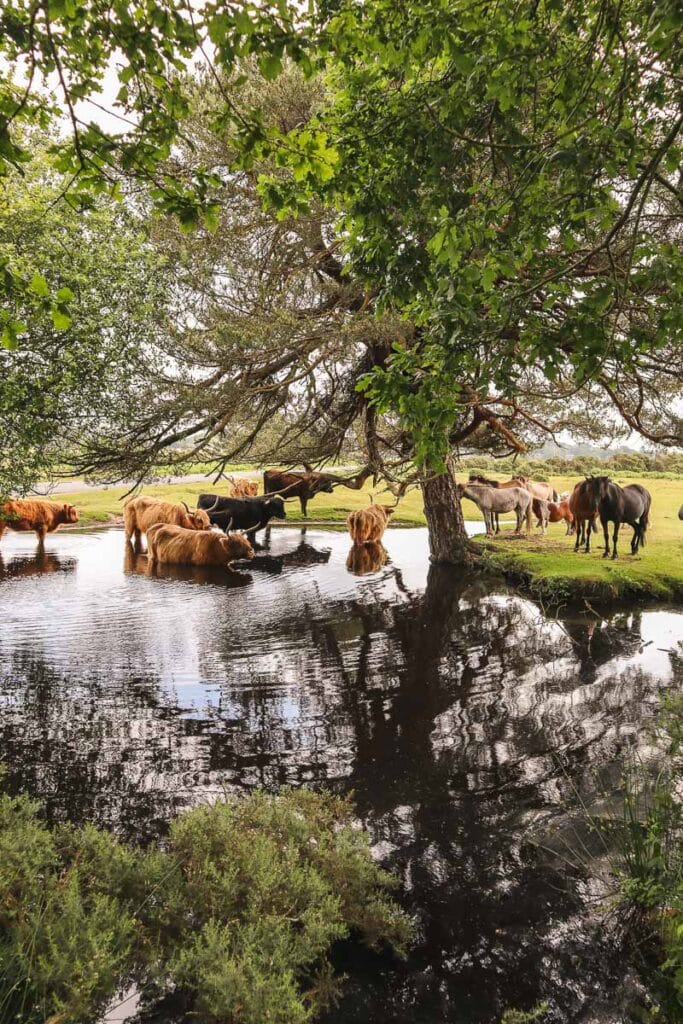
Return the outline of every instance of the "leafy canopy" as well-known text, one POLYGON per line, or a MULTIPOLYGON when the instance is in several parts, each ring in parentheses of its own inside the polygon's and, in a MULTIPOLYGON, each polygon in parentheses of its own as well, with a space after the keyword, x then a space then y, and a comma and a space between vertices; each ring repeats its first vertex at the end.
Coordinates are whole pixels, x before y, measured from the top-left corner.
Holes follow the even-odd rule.
MULTIPOLYGON (((400 309, 418 328, 417 343, 396 346, 393 357, 360 383, 379 409, 397 411, 416 439, 419 459, 443 458, 462 410, 496 391, 515 410, 516 397, 531 371, 544 381, 597 382, 636 430, 644 395, 656 371, 679 370, 676 385, 680 392, 683 280, 681 161, 682 13, 675 1, 531 0, 509 4, 427 0, 396 5, 388 0, 321 4, 319 44, 325 50, 333 97, 320 115, 337 157, 332 176, 268 180, 262 185, 265 198, 278 208, 299 207, 304 196, 325 196, 340 208, 353 272, 365 278, 381 304, 400 309)), ((681 421, 663 415, 651 439, 680 444, 681 421)))

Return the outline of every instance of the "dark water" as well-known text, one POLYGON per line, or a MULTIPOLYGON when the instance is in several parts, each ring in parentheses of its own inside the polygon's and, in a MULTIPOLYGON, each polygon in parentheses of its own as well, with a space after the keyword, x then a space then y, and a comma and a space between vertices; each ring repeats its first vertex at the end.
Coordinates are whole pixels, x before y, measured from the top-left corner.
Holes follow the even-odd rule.
POLYGON ((601 619, 588 612, 548 618, 538 606, 491 583, 428 567, 425 530, 393 530, 385 538, 389 560, 374 573, 356 576, 347 569, 348 537, 338 533, 289 529, 273 531, 270 555, 245 577, 180 569, 149 577, 145 557, 126 552, 120 530, 61 534, 48 539, 43 557, 30 537, 11 535, 3 540, 0 569, 0 757, 7 765, 9 786, 41 796, 52 819, 93 820, 134 838, 154 838, 178 809, 221 793, 292 784, 351 789, 378 856, 402 878, 404 903, 417 918, 418 939, 406 964, 343 950, 341 967, 354 972, 343 1002, 328 1022, 493 1024, 507 1006, 529 1008, 543 998, 550 1002, 549 1021, 615 1024, 628 1019, 621 981, 629 971, 628 958, 589 922, 590 883, 547 847, 573 832, 565 827, 579 798, 590 804, 617 791, 624 762, 651 746, 649 731, 662 689, 681 685, 682 610, 625 610, 601 619))

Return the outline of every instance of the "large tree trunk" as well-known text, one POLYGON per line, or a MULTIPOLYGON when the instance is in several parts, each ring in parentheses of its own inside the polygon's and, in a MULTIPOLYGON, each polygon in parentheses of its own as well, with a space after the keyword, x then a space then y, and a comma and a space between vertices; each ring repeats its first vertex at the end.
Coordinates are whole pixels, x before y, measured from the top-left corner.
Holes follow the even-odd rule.
POLYGON ((476 559, 468 543, 461 505, 455 490, 456 484, 454 462, 450 455, 446 461, 446 472, 435 476, 427 471, 422 484, 424 507, 429 533, 430 558, 432 562, 471 565, 476 559))

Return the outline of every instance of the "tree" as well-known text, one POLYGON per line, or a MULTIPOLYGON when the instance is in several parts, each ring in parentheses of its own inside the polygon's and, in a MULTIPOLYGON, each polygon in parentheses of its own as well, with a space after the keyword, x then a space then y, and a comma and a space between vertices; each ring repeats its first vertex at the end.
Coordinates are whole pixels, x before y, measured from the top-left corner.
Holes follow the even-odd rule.
MULTIPOLYGON (((300 31, 296 4, 289 7, 286 1, 249 3, 173 0, 143 0, 139 4, 31 0, 27 3, 7 0, 0 9, 0 177, 29 165, 33 155, 24 133, 26 126, 48 128, 68 125, 51 144, 60 171, 64 174, 63 197, 78 209, 89 204, 95 194, 118 193, 121 171, 146 188, 158 209, 177 215, 184 226, 215 223, 216 210, 207 194, 214 181, 198 166, 190 179, 167 173, 163 167, 180 132, 180 122, 187 112, 187 100, 183 90, 184 74, 196 57, 210 47, 223 69, 231 69, 238 59, 253 55, 266 77, 273 78, 280 72, 283 55, 301 64, 308 74, 312 71, 305 34, 300 31), (121 128, 117 131, 105 129, 84 103, 98 107, 106 77, 116 74, 119 86, 112 114, 121 128)), ((0 257, 0 345, 14 344, 22 331, 14 307, 25 299, 30 280, 6 253, 0 257)), ((257 112, 235 111, 225 107, 219 128, 236 136, 247 164, 266 137, 257 112)), ((61 301, 48 294, 47 305, 61 301)))
POLYGON ((379 308, 404 314, 415 330, 360 382, 374 409, 395 412, 414 441, 417 461, 434 469, 497 408, 510 449, 522 449, 528 427, 555 430, 569 424, 573 394, 598 414, 597 437, 621 421, 656 444, 682 444, 683 430, 673 399, 681 394, 683 288, 680 77, 682 60, 680 11, 674 3, 588 1, 570 5, 532 0, 513 5, 425 2, 395 5, 380 1, 322 5, 320 37, 336 85, 330 103, 318 114, 337 156, 333 175, 302 186, 296 178, 268 182, 263 194, 275 207, 301 206, 302 194, 322 194, 341 209, 351 269, 376 295, 379 308))
POLYGON ((64 179, 53 171, 45 152, 45 138, 33 135, 34 160, 26 176, 8 175, 0 201, 0 246, 26 275, 29 285, 17 308, 23 332, 22 343, 12 350, 0 348, 0 419, 3 451, 0 460, 0 495, 24 490, 70 456, 91 429, 107 432, 114 424, 135 423, 148 398, 145 374, 154 360, 155 312, 163 300, 165 284, 163 268, 146 242, 142 224, 124 205, 100 201, 83 214, 57 203, 64 179), (61 311, 62 302, 69 302, 70 316, 61 311), (44 274, 29 271, 36 266, 45 268, 44 274))
MULTIPOLYGON (((221 327, 221 345, 206 351, 230 296, 213 297, 212 324, 184 325, 173 358, 181 368, 142 424, 135 452, 148 452, 192 436, 198 448, 219 452, 238 406, 253 418, 238 439, 244 452, 274 423, 287 427, 293 452, 302 437, 324 456, 361 422, 371 462, 399 489, 415 478, 413 461, 436 505, 430 520, 446 525, 453 480, 430 487, 445 468, 447 455, 474 447, 497 453, 519 453, 544 434, 578 427, 597 438, 616 433, 623 422, 655 443, 677 444, 682 428, 671 398, 680 394, 681 190, 675 173, 681 128, 679 23, 675 4, 625 0, 617 9, 607 0, 563 7, 554 0, 507 5, 429 2, 392 8, 385 0, 320 4, 311 20, 280 9, 180 8, 163 57, 179 73, 168 79, 149 70, 149 38, 141 67, 125 48, 122 74, 138 84, 121 101, 142 104, 142 115, 130 137, 148 162, 133 162, 121 140, 109 143, 110 174, 125 173, 148 185, 151 202, 189 224, 217 225, 224 200, 247 202, 256 234, 286 248, 284 261, 260 248, 262 286, 286 269, 297 238, 297 269, 274 303, 262 303, 252 332, 235 308, 221 327), (301 124, 272 117, 245 69, 253 55, 267 80, 281 75, 285 53, 309 76, 314 65, 326 67, 328 92, 301 124), (224 144, 225 163, 186 158, 195 141, 183 135, 193 85, 182 75, 191 45, 180 26, 187 16, 198 46, 211 37, 216 49, 205 67, 223 102, 205 115, 201 153, 212 138, 224 144), (364 334, 360 345, 327 343, 342 324, 346 342, 350 323, 364 334), (256 194, 274 211, 267 228, 256 216, 256 194), (253 361, 258 338, 269 359, 253 361)), ((81 74, 84 53, 72 53, 65 33, 57 37, 39 7, 42 46, 54 56, 64 46, 81 74)), ((102 184, 101 153, 90 170, 77 160, 73 172, 87 195, 102 184)), ((121 464, 119 443, 94 451, 93 466, 121 464)), ((443 550, 462 556, 465 530, 457 517, 443 550)), ((95 9, 78 9, 79 31, 94 24, 95 9)), ((170 7, 150 3, 146 14, 152 27, 170 7)), ((252 250, 243 248, 249 274, 256 271, 252 250)), ((72 120, 71 151, 79 134, 72 120)), ((72 18, 58 6, 55 19, 72 18)), ((94 78, 79 85, 87 95, 94 78)))

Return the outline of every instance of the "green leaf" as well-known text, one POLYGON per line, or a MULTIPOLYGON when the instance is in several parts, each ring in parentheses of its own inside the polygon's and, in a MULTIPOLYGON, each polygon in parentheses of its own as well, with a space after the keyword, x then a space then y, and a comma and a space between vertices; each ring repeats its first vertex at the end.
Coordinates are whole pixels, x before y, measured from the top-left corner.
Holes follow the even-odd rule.
POLYGON ((72 319, 64 308, 59 306, 52 306, 51 313, 52 321, 56 330, 67 330, 71 325, 72 319))
POLYGON ((279 76, 282 71, 282 62, 280 57, 271 53, 259 57, 259 68, 264 77, 268 80, 273 80, 279 76))
POLYGON ((34 273, 30 281, 29 286, 30 291, 41 297, 46 297, 50 294, 50 289, 47 281, 44 276, 38 273, 34 273))

